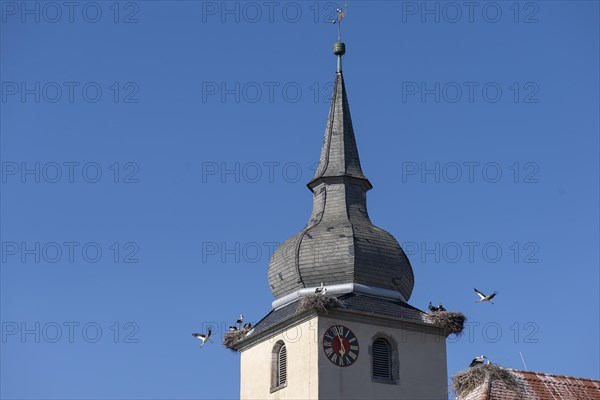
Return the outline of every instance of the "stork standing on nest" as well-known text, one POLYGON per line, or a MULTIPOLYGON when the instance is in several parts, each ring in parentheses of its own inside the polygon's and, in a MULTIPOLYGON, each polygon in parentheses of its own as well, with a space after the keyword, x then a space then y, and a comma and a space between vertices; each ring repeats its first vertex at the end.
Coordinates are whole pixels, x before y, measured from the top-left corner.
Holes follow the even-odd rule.
POLYGON ((210 337, 212 333, 212 330, 210 329, 209 328, 207 334, 192 333, 192 335, 201 341, 200 347, 203 347, 206 342, 209 341, 210 341, 210 337))
POLYGON ((446 310, 441 303, 436 307, 437 306, 433 306, 432 302, 430 300, 428 307, 429 311, 432 312, 439 312, 446 311, 446 310))
POLYGON ((243 318, 243 314, 240 314, 239 318, 237 319, 236 324, 237 324, 240 329, 241 327, 243 322, 244 316, 243 318))
POLYGON ((482 356, 475 357, 470 364, 469 367, 473 367, 477 365, 483 365, 486 357, 485 355, 480 355, 482 356))
POLYGON ((486 301, 492 303, 490 304, 494 304, 491 300, 497 295, 497 291, 495 291, 491 294, 490 295, 486 295, 475 288, 474 289, 475 293, 481 298, 475 302, 484 302, 486 301))
POLYGON ((315 290, 315 294, 320 294, 324 295, 328 292, 327 291, 326 287, 324 287, 324 283, 322 281, 319 288, 318 286, 315 290))

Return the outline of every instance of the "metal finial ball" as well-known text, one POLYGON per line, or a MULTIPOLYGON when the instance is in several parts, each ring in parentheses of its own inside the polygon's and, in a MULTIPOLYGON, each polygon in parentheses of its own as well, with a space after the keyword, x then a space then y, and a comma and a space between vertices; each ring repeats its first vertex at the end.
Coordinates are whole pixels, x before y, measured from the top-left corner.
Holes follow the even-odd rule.
POLYGON ((335 55, 340 56, 344 55, 345 53, 345 45, 343 42, 339 41, 338 41, 334 43, 333 51, 335 55))

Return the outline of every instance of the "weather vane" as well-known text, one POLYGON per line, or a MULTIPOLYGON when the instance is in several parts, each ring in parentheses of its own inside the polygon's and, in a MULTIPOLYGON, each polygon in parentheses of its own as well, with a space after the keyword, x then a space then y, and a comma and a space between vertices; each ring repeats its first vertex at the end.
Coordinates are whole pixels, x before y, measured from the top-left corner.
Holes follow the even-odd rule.
POLYGON ((346 3, 343 10, 340 8, 336 8, 337 14, 337 18, 333 20, 332 21, 333 24, 337 24, 338 26, 338 41, 341 41, 341 23, 344 18, 346 15, 347 3, 346 3))

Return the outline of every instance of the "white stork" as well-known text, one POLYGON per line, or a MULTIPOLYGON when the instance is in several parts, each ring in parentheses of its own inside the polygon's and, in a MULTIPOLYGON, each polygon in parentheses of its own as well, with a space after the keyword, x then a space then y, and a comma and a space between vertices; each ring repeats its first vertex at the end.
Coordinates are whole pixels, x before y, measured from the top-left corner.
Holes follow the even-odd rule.
POLYGON ((248 323, 244 324, 243 329, 248 330, 250 330, 252 328, 252 324, 250 322, 246 322, 248 323))
POLYGON ((475 357, 470 364, 469 367, 473 367, 477 365, 483 365, 486 357, 485 355, 480 355, 482 356, 475 357))
POLYGON ((495 291, 490 295, 486 295, 475 288, 474 289, 475 293, 481 298, 475 302, 484 302, 486 301, 492 303, 490 304, 494 304, 491 300, 497 295, 497 291, 495 291))
POLYGON ((325 286, 324 288, 324 284, 322 281, 319 288, 318 286, 315 290, 315 294, 321 294, 325 295, 327 292, 327 290, 325 286))
POLYGON ((203 347, 206 342, 210 340, 210 337, 212 333, 212 330, 210 329, 209 328, 207 334, 192 333, 192 335, 201 341, 200 347, 203 347))
POLYGON ((428 307, 429 311, 432 312, 437 312, 438 310, 439 309, 434 306, 433 306, 431 301, 430 300, 428 307))
POLYGON ((240 328, 243 322, 243 318, 244 320, 243 314, 240 314, 239 318, 237 319, 236 323, 240 328))
POLYGON ((441 303, 440 303, 437 308, 437 311, 446 311, 446 310, 441 303))

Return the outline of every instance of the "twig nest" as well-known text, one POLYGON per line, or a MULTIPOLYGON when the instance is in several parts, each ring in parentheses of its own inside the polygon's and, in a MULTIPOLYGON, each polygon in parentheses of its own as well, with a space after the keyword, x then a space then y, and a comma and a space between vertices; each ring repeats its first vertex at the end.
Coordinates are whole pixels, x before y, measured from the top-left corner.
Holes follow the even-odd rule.
POLYGON ((480 364, 462 371, 457 372, 452 378, 452 389, 458 398, 463 398, 473 391, 490 380, 496 385, 501 385, 507 390, 514 392, 521 399, 524 392, 523 387, 517 376, 512 371, 496 365, 484 364, 480 364))
POLYGON ((343 306, 339 299, 333 296, 326 295, 320 294, 311 294, 302 297, 299 304, 298 311, 302 312, 309 310, 314 310, 326 313, 331 309, 343 306))
POLYGON ((462 334, 464 328, 464 324, 466 320, 466 316, 459 312, 437 311, 430 314, 429 313, 429 317, 432 322, 439 327, 452 334, 452 333, 458 336, 462 334))
POLYGON ((248 329, 239 329, 241 330, 229 331, 224 335, 223 340, 223 345, 227 348, 235 352, 238 352, 234 347, 240 340, 244 338, 249 331, 248 329))

